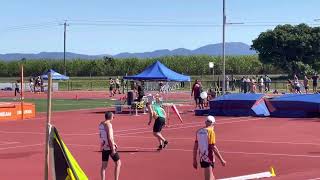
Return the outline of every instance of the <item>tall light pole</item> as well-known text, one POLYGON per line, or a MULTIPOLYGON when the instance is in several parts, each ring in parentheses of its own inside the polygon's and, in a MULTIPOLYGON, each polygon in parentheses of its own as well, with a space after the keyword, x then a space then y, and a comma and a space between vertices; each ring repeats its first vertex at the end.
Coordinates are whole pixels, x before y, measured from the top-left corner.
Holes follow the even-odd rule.
POLYGON ((223 96, 225 93, 225 33, 226 19, 225 4, 225 0, 223 0, 223 41, 222 50, 223 66, 223 76, 222 91, 223 96))
POLYGON ((66 19, 63 25, 64 25, 64 59, 63 57, 64 61, 64 75, 67 75, 66 70, 66 27, 70 25, 67 24, 67 20, 66 19))

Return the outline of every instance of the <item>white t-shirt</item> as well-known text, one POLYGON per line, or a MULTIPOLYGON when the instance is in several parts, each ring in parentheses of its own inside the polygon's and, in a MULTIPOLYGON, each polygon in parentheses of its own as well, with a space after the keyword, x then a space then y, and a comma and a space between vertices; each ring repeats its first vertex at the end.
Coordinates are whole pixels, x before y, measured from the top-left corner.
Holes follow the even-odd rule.
POLYGON ((264 79, 262 77, 260 80, 260 85, 263 86, 264 84, 264 79))
POLYGON ((210 146, 215 144, 215 135, 214 131, 212 127, 207 127, 209 128, 202 128, 197 131, 196 135, 196 139, 198 142, 198 149, 201 163, 202 162, 215 162, 215 158, 213 154, 213 150, 210 146))

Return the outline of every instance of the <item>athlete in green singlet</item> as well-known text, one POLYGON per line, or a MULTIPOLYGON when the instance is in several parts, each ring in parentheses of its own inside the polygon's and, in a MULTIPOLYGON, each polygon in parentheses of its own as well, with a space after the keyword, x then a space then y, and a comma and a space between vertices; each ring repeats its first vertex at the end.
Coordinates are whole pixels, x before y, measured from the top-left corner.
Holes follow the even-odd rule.
POLYGON ((163 108, 158 104, 150 105, 152 104, 148 103, 146 105, 148 109, 149 115, 149 120, 148 125, 150 125, 153 118, 155 120, 153 128, 153 135, 157 138, 159 142, 159 146, 157 150, 161 150, 167 146, 168 142, 163 136, 161 133, 161 131, 166 121, 166 114, 163 108))

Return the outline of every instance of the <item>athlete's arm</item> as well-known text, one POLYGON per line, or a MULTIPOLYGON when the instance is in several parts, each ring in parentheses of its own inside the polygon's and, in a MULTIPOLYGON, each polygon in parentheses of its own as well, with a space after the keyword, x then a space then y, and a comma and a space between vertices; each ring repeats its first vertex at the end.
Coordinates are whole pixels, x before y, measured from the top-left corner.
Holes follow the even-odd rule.
POLYGON ((194 143, 193 154, 193 166, 196 170, 198 165, 197 161, 198 147, 198 141, 196 136, 196 139, 194 143))
POLYGON ((218 157, 224 167, 226 164, 226 162, 221 155, 216 145, 212 144, 214 145, 210 145, 214 147, 211 148, 213 148, 214 154, 218 157))
POLYGON ((152 108, 151 105, 147 105, 147 107, 149 114, 149 120, 148 125, 150 125, 152 121, 153 116, 153 112, 154 113, 152 108))
POLYGON ((161 109, 162 110, 165 120, 167 115, 166 114, 166 110, 165 112, 164 108, 161 108, 161 109))
POLYGON ((193 84, 192 90, 191 93, 191 97, 193 95, 194 89, 195 84, 193 84))
POLYGON ((108 140, 110 144, 109 144, 113 154, 115 154, 115 152, 116 146, 114 141, 113 130, 112 125, 108 123, 107 125, 106 123, 106 125, 108 129, 108 140))

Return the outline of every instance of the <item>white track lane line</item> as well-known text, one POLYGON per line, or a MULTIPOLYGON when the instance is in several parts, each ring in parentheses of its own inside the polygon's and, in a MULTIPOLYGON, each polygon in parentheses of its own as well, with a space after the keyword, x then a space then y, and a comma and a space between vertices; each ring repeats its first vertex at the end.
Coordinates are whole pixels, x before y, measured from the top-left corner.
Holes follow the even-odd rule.
MULTIPOLYGON (((305 145, 320 146, 320 143, 310 143, 298 142, 294 142, 278 141, 280 142, 274 141, 258 141, 234 140, 224 140, 222 139, 218 141, 221 142, 231 142, 248 143, 257 143, 274 144, 281 144, 298 145, 305 145)), ((154 137, 137 136, 125 135, 119 135, 121 136, 116 135, 117 137, 128 138, 135 138, 140 139, 138 138, 145 139, 154 139, 154 137)), ((179 140, 194 140, 194 138, 190 138, 176 137, 170 137, 170 139, 179 140)))
POLYGON ((29 147, 40 146, 44 145, 44 143, 41 143, 37 144, 32 144, 28 145, 16 146, 8 147, 0 148, 0 151, 9 149, 13 149, 24 148, 29 147))
POLYGON ((18 144, 20 142, 10 142, 0 141, 0 146, 3 145, 9 145, 14 144, 18 144))
MULTIPOLYGON (((43 135, 46 133, 38 132, 32 132, 14 131, 16 132, 8 131, 1 131, 0 129, 0 133, 9 134, 24 134, 39 135, 43 135)), ((67 134, 61 133, 61 135, 68 136, 86 136, 93 135, 97 135, 100 133, 83 133, 67 134)), ((247 121, 251 121, 256 120, 263 119, 265 118, 251 118, 249 117, 251 119, 245 120, 233 121, 229 121, 218 123, 216 124, 226 124, 240 122, 247 121)), ((115 134, 121 132, 131 131, 142 130, 148 130, 151 128, 149 127, 141 127, 143 128, 128 129, 115 131, 115 134)), ((184 127, 184 125, 195 124, 203 125, 203 122, 189 122, 191 123, 177 124, 176 124, 169 127, 176 126, 180 126, 184 127)), ((238 117, 236 118, 227 118, 230 119, 247 119, 248 117, 238 117)), ((191 127, 190 125, 189 127, 191 127)), ((197 127, 196 125, 195 127, 197 127)))
MULTIPOLYGON (((173 130, 182 129, 191 128, 204 126, 203 122, 198 124, 190 126, 186 126, 171 128, 166 128, 165 131, 173 130)), ((115 133, 117 137, 118 136, 128 135, 137 134, 150 133, 151 131, 148 127, 148 130, 146 131, 133 132, 118 134, 115 133)), ((251 121, 255 121, 259 119, 249 119, 251 120, 246 120, 232 121, 221 123, 217 123, 217 125, 228 124, 233 123, 237 123, 251 121)))
MULTIPOLYGON (((307 158, 320 158, 320 154, 319 156, 310 155, 296 154, 275 153, 256 152, 246 152, 220 151, 221 152, 227 154, 236 154, 253 155, 272 156, 276 156, 291 157, 298 158, 296 157, 307 158)), ((119 148, 121 152, 121 149, 133 149, 138 151, 141 150, 154 150, 157 148, 139 147, 132 147, 120 146, 119 148)), ((97 145, 76 144, 66 144, 69 146, 88 147, 92 147, 99 148, 99 146, 97 145)), ((174 151, 189 152, 193 152, 193 150, 170 148, 166 148, 165 151, 174 151)))
MULTIPOLYGON (((150 130, 150 127, 142 127, 140 128, 129 129, 119 130, 118 130, 113 133, 118 134, 120 132, 125 132, 130 131, 128 132, 134 133, 131 131, 146 130, 150 130)), ((192 122, 188 123, 178 124, 171 125, 170 124, 169 129, 173 127, 184 127, 184 125, 190 125, 197 124, 195 125, 203 124, 203 122, 202 122, 196 121, 198 122, 192 122)), ((84 136, 93 135, 97 135, 100 133, 95 133, 79 134, 65 134, 61 133, 62 135, 69 136, 84 136)), ((249 117, 238 117, 236 118, 228 118, 228 120, 230 120, 237 119, 235 120, 241 119, 246 119, 249 117)), ((260 118, 253 118, 256 119, 262 119, 260 118)), ((237 121, 230 121, 233 122, 239 122, 237 121)), ((225 124, 223 123, 216 123, 219 124, 225 124)), ((238 120, 240 121, 242 120, 238 120)), ((248 121, 247 119, 246 121, 248 121)), ((230 123, 229 121, 228 123, 230 123)))

